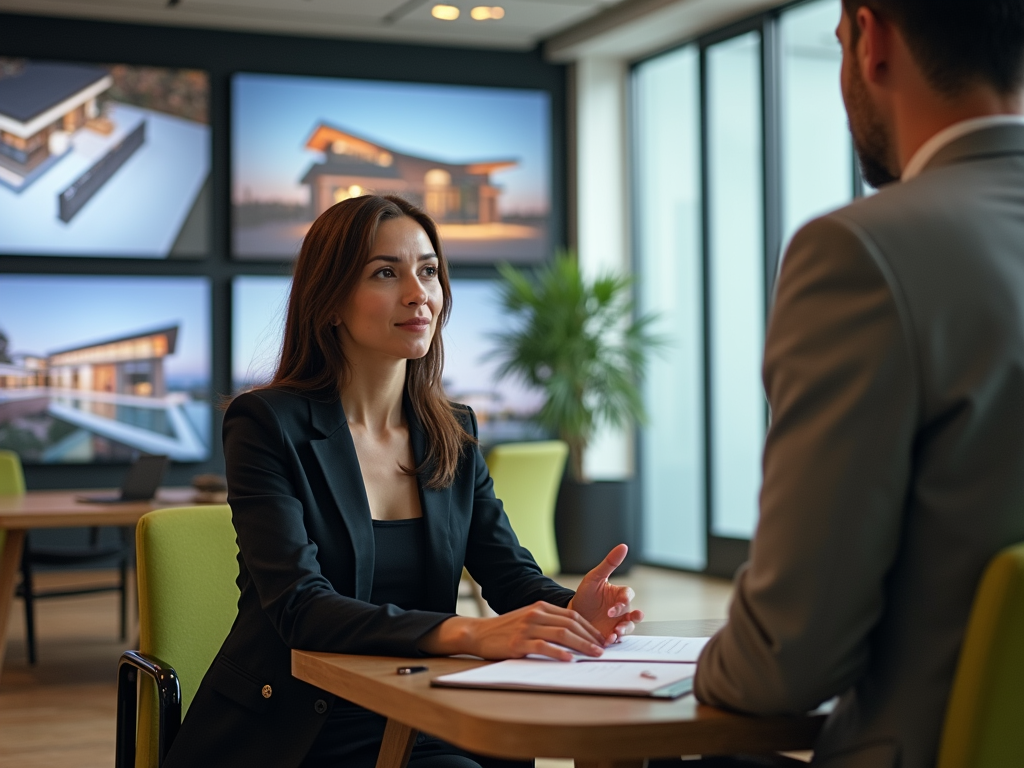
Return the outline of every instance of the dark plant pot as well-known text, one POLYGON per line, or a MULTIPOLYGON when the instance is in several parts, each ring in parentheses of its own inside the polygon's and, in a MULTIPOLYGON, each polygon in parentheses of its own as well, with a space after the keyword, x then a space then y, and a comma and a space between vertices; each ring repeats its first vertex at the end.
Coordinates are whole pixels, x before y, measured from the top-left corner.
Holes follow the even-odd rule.
POLYGON ((614 546, 624 542, 630 546, 630 553, 624 563, 616 570, 616 574, 627 573, 634 559, 634 522, 631 483, 627 481, 598 481, 587 483, 578 483, 567 477, 562 480, 557 502, 555 517, 556 541, 562 572, 568 574, 585 574, 598 564, 614 546))

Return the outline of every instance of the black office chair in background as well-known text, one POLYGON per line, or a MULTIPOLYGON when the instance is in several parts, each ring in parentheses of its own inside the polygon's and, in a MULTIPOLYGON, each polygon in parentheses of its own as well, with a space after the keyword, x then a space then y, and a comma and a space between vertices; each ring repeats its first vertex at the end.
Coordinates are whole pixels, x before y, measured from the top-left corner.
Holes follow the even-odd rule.
POLYGON ((118 528, 118 543, 100 546, 100 527, 91 527, 88 533, 88 545, 83 548, 34 548, 31 543, 31 532, 25 537, 21 565, 22 580, 17 589, 17 595, 24 600, 27 651, 30 664, 35 664, 37 659, 35 632, 34 601, 41 599, 118 591, 120 595, 120 639, 127 640, 127 576, 128 566, 133 554, 134 544, 128 528, 118 528), (47 590, 34 589, 33 568, 37 566, 57 566, 64 567, 89 566, 115 561, 119 570, 117 583, 47 590))

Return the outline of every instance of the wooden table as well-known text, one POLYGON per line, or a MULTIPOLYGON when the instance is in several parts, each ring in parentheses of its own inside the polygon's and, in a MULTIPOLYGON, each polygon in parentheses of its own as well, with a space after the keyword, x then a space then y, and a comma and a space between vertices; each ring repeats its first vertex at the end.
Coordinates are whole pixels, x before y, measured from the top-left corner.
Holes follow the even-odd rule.
MULTIPOLYGON (((430 668, 426 673, 398 676, 395 668, 408 663, 407 659, 292 651, 292 673, 296 677, 388 717, 377 768, 405 768, 418 732, 428 733, 472 752, 511 759, 573 758, 579 768, 642 768, 647 758, 707 754, 763 753, 811 749, 825 716, 817 712, 800 717, 751 717, 734 714, 697 703, 692 694, 673 701, 625 697, 432 688, 431 678, 486 664, 478 660, 450 658, 416 660, 430 668)), ((647 622, 638 626, 638 633, 686 636, 710 636, 722 621, 647 622)))
POLYGON ((7 532, 0 558, 0 675, 5 653, 9 618, 16 586, 25 535, 27 530, 38 528, 109 526, 133 526, 141 516, 155 509, 194 503, 194 489, 186 488, 162 488, 154 501, 108 504, 83 503, 76 501, 76 496, 86 494, 116 493, 113 489, 78 491, 32 491, 20 496, 0 496, 0 530, 7 532))

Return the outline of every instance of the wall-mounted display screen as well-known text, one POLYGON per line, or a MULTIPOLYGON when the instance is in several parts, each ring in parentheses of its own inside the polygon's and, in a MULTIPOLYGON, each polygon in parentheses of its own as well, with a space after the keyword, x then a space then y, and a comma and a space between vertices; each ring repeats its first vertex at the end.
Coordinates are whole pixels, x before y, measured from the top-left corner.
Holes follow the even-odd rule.
POLYGON ((254 259, 293 259, 312 220, 336 202, 366 193, 397 194, 424 208, 439 223, 446 254, 453 263, 532 262, 545 259, 549 253, 551 205, 550 95, 543 91, 247 74, 238 74, 232 80, 232 150, 233 252, 236 257, 254 259))
POLYGON ((0 254, 21 255, 164 258, 204 257, 209 251, 210 173, 209 87, 207 74, 201 71, 118 65, 103 65, 0 58, 0 254))
MULTIPOLYGON (((536 438, 544 436, 529 420, 543 405, 543 394, 509 378, 499 382, 496 373, 500 363, 487 357, 493 346, 491 335, 507 328, 510 321, 497 300, 497 286, 492 280, 452 280, 453 310, 448 324, 443 332, 445 351, 444 385, 451 400, 472 406, 478 418, 481 441, 486 444, 536 438)), ((271 379, 280 349, 290 285, 290 278, 260 277, 243 277, 234 279, 232 297, 232 374, 235 390, 239 391, 271 379)))
POLYGON ((211 423, 210 350, 210 286, 206 278, 27 275, 0 275, 0 448, 17 451, 25 463, 127 462, 140 453, 165 454, 180 462, 199 462, 209 457, 211 423))

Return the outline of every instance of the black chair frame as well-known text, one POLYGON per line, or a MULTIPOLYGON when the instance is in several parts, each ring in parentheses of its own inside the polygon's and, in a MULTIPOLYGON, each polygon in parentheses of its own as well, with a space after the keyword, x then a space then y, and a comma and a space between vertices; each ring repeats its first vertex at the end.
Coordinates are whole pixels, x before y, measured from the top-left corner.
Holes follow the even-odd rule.
POLYGON ((174 668, 155 657, 132 650, 124 652, 119 660, 117 678, 116 741, 115 768, 135 768, 138 701, 138 676, 140 671, 152 678, 156 686, 158 697, 158 766, 162 765, 181 724, 182 697, 179 680, 174 668))
POLYGON ((119 527, 120 542, 118 546, 99 548, 98 543, 99 527, 92 527, 90 531, 90 544, 88 549, 36 549, 31 546, 31 537, 26 535, 21 563, 22 580, 17 589, 16 595, 24 600, 26 641, 29 664, 36 664, 37 656, 34 601, 41 599, 81 595, 112 591, 120 592, 120 639, 125 640, 127 636, 127 601, 128 565, 134 549, 133 537, 129 535, 130 528, 119 527), (33 566, 40 565, 70 566, 92 564, 117 557, 119 576, 118 583, 110 585, 39 591, 34 589, 33 566))

